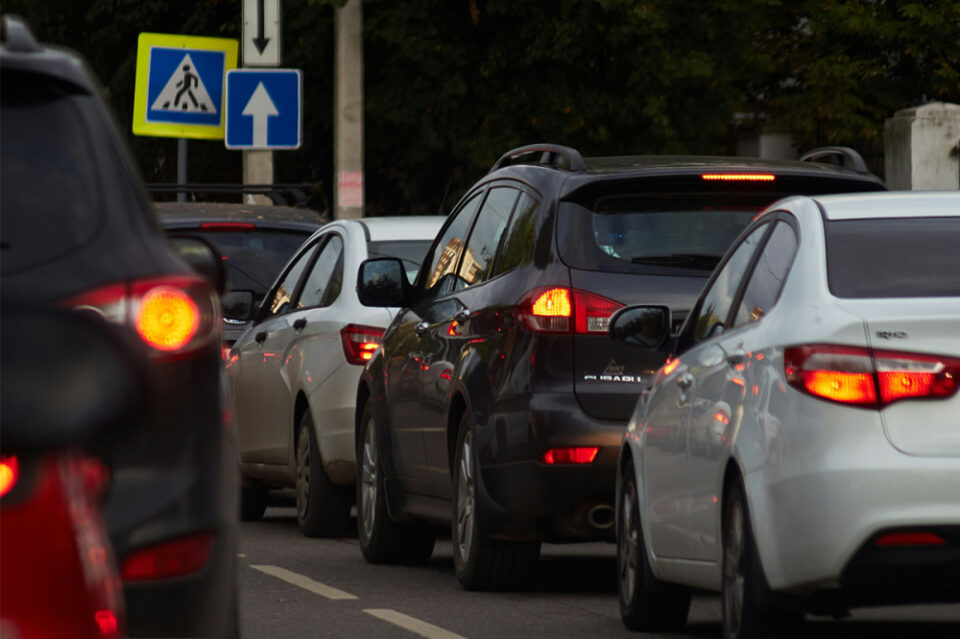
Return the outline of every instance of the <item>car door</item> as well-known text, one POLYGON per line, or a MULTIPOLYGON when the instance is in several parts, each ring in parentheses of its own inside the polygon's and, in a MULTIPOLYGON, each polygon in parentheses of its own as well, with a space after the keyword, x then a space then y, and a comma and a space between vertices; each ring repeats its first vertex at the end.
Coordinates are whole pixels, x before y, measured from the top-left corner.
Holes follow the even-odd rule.
MULTIPOLYGON (((488 191, 474 223, 461 258, 452 294, 433 305, 429 317, 425 317, 429 324, 421 338, 423 365, 421 377, 421 402, 427 465, 433 481, 432 495, 444 499, 452 498, 446 422, 455 370, 463 359, 465 346, 480 354, 495 346, 487 343, 502 336, 491 324, 492 319, 485 306, 482 285, 490 276, 501 237, 520 194, 519 189, 494 184, 488 191)), ((473 406, 475 418, 488 407, 473 406)))
POLYGON ((448 314, 444 306, 449 301, 448 296, 453 290, 462 248, 475 213, 481 201, 482 190, 469 196, 453 214, 428 252, 415 285, 415 301, 411 308, 402 309, 395 320, 394 327, 385 337, 383 346, 384 360, 384 377, 391 455, 401 488, 405 492, 422 495, 430 495, 432 481, 427 466, 424 439, 425 426, 423 416, 421 381, 426 366, 421 339, 428 327, 439 317, 448 314))
POLYGON ((317 241, 312 241, 301 249, 287 265, 260 307, 256 322, 235 344, 233 352, 237 359, 230 363, 238 452, 242 462, 271 463, 286 463, 286 451, 275 443, 263 407, 264 368, 267 361, 273 361, 277 356, 271 345, 265 344, 270 333, 275 332, 288 324, 287 314, 291 308, 291 304, 302 275, 316 253, 317 241))
POLYGON ((763 224, 745 237, 719 266, 687 321, 678 340, 678 349, 682 354, 662 370, 667 376, 648 399, 644 452, 644 482, 648 492, 647 518, 653 551, 658 557, 688 559, 693 557, 699 531, 690 528, 691 490, 690 471, 692 465, 699 466, 702 461, 691 462, 690 419, 707 409, 696 403, 696 390, 703 372, 723 362, 723 355, 713 339, 722 333, 741 280, 750 265, 756 250, 769 228, 769 224, 763 224))
POLYGON ((332 231, 320 237, 318 252, 302 276, 293 305, 266 339, 264 348, 277 356, 264 359, 262 408, 265 428, 269 428, 270 446, 283 447, 286 453, 283 462, 294 467, 293 438, 296 427, 293 414, 296 394, 306 367, 318 380, 332 372, 341 360, 339 329, 342 324, 332 321, 330 307, 340 294, 343 281, 343 239, 339 233, 332 231))
POLYGON ((689 492, 689 524, 695 542, 691 558, 715 561, 719 560, 719 500, 718 489, 723 471, 722 464, 749 407, 749 393, 760 380, 755 379, 769 353, 769 344, 764 344, 758 329, 760 320, 775 304, 797 249, 796 233, 788 222, 781 221, 770 225, 771 230, 748 268, 734 285, 735 297, 729 308, 724 330, 702 349, 696 376, 696 386, 692 389, 689 425, 689 452, 686 476, 689 492))

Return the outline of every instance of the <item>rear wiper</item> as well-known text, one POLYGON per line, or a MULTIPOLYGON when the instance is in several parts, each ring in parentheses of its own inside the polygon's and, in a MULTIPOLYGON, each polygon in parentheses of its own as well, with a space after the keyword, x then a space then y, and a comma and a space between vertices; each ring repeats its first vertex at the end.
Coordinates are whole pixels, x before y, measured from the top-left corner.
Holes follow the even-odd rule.
POLYGON ((639 256, 631 258, 631 262, 635 264, 663 265, 674 266, 684 268, 705 268, 712 269, 720 262, 721 256, 706 254, 667 254, 665 255, 639 256))

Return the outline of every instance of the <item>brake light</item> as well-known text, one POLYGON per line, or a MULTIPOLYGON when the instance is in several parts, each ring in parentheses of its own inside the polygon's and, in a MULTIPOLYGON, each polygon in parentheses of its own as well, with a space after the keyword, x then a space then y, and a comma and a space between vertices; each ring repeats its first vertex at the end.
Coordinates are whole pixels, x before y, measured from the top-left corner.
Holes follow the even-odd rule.
POLYGON ((701 178, 706 181, 730 181, 743 182, 747 181, 760 182, 773 182, 775 179, 775 175, 771 174, 745 173, 706 173, 701 175, 701 178))
POLYGON ((206 564, 213 543, 214 533, 205 532, 148 547, 131 554, 123 563, 122 576, 125 581, 137 581, 163 579, 182 576, 200 571, 206 564))
POLYGON ((19 464, 17 456, 10 456, 6 457, 0 457, 0 498, 11 491, 16 484, 19 477, 19 464))
POLYGON ((927 546, 946 545, 945 541, 941 536, 931 532, 923 531, 910 531, 908 532, 886 533, 877 538, 874 543, 879 547, 927 546))
POLYGON ((105 286, 74 297, 65 302, 65 306, 80 310, 92 310, 112 322, 132 327, 156 357, 178 357, 193 352, 212 341, 219 326, 219 308, 214 291, 204 280, 195 276, 175 276, 139 280, 132 282, 105 286))
POLYGON ((784 354, 784 367, 788 382, 793 386, 820 398, 847 404, 873 408, 880 408, 902 399, 923 399, 949 397, 955 393, 960 382, 960 360, 929 355, 875 350, 866 348, 828 345, 812 345, 786 348, 784 354))
POLYGON ((519 304, 519 317, 523 324, 533 332, 568 333, 572 330, 577 334, 606 334, 610 316, 624 304, 589 292, 559 287, 537 289, 527 294, 519 304), (571 317, 574 323, 571 328, 571 317))
POLYGON ((117 617, 111 610, 100 610, 95 613, 95 622, 100 633, 101 639, 114 639, 119 636, 119 625, 117 617))
POLYGON ((372 358, 374 353, 379 347, 384 332, 384 328, 351 324, 341 329, 340 333, 344 355, 348 363, 356 365, 364 365, 372 358))
POLYGON ((234 222, 206 222, 200 224, 199 229, 206 231, 250 231, 255 230, 256 226, 252 223, 234 222))
POLYGON ((541 462, 548 465, 582 465, 591 463, 596 457, 599 451, 599 447, 566 447, 550 449, 543 453, 540 458, 541 462))

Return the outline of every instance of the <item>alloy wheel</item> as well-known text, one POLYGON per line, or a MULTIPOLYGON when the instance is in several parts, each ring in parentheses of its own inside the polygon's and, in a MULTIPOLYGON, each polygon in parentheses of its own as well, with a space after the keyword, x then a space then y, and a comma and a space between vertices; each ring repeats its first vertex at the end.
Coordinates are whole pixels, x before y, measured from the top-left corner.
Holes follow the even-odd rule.
POLYGON ((308 428, 304 426, 301 430, 298 440, 296 455, 296 502, 298 518, 302 521, 306 517, 309 499, 311 451, 310 433, 308 428))
POLYGON ((460 453, 459 475, 457 495, 457 539, 460 555, 465 560, 470 554, 472 548, 474 527, 474 506, 475 496, 474 475, 472 465, 472 433, 468 431, 464 436, 460 453))
POLYGON ((366 425, 362 456, 361 488, 360 492, 361 502, 360 506, 363 530, 368 537, 373 530, 375 522, 377 490, 377 456, 375 427, 374 420, 371 418, 366 425))
POLYGON ((724 541, 723 583, 722 598, 730 636, 737 637, 740 633, 743 612, 745 587, 744 564, 745 537, 744 530, 744 516, 742 504, 739 499, 734 499, 730 506, 730 510, 727 520, 724 541))

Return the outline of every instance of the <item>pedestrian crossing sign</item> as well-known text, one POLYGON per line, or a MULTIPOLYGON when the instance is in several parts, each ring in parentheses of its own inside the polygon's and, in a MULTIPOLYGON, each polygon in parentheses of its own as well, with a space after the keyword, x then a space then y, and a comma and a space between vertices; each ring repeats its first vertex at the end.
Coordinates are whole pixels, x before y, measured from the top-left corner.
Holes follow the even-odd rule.
POLYGON ((184 138, 224 139, 224 86, 226 71, 237 68, 238 42, 231 39, 149 33, 140 33, 138 41, 137 68, 134 100, 133 133, 137 135, 184 138))

